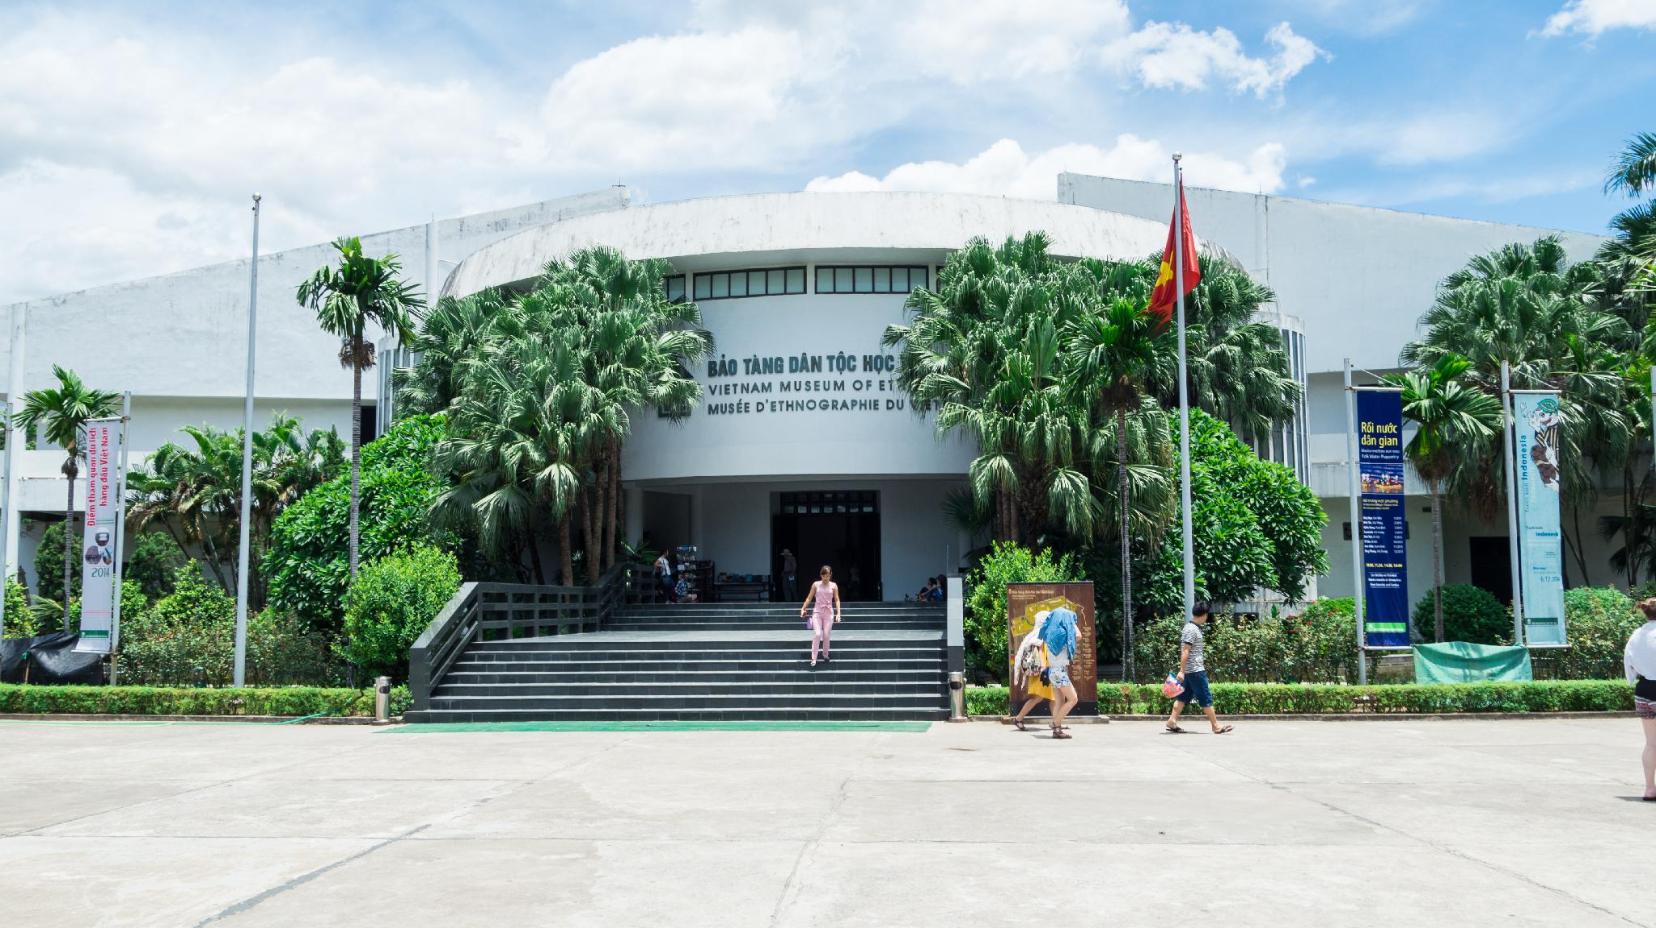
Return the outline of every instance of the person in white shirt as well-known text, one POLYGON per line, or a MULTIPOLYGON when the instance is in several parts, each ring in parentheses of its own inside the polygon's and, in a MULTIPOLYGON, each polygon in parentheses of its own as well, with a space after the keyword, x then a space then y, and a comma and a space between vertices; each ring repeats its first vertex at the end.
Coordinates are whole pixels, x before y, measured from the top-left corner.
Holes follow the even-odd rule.
POLYGON ((1645 742, 1642 758, 1645 783, 1643 797, 1645 801, 1656 802, 1656 598, 1648 598, 1637 604, 1647 621, 1632 633, 1626 645, 1624 653, 1624 670, 1627 681, 1635 686, 1635 709, 1643 727, 1645 742))

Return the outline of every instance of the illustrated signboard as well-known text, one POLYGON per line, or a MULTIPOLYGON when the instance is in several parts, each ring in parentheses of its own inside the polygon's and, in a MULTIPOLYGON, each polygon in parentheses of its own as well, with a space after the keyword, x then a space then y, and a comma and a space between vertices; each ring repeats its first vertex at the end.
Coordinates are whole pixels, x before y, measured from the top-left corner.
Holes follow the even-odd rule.
MULTIPOLYGON (((1069 672, 1079 700, 1072 714, 1097 715, 1097 665, 1093 584, 1089 581, 1057 583, 1011 583, 1007 588, 1008 622, 1008 665, 1018 645, 1037 625, 1039 614, 1061 607, 1074 611, 1077 616, 1078 645, 1069 672)), ((1011 711, 1016 712, 1025 699, 1025 692, 1017 683, 1015 674, 1009 674, 1011 711)), ((1042 715, 1050 711, 1049 705, 1038 710, 1042 715)))
POLYGON ((85 460, 83 474, 86 488, 84 529, 82 541, 82 569, 80 635, 74 650, 85 652, 110 653, 113 627, 116 523, 120 512, 119 487, 116 473, 121 419, 116 418, 90 420, 85 429, 85 460))
POLYGON ((1526 644, 1533 646, 1565 646, 1560 499, 1561 469, 1559 450, 1559 400, 1556 394, 1514 393, 1517 504, 1519 528, 1522 602, 1526 644))
POLYGON ((1364 571, 1363 581, 1365 604, 1364 643, 1369 648, 1406 648, 1410 647, 1406 551, 1407 543, 1401 397, 1397 391, 1363 391, 1356 394, 1358 462, 1360 485, 1360 533, 1364 571))

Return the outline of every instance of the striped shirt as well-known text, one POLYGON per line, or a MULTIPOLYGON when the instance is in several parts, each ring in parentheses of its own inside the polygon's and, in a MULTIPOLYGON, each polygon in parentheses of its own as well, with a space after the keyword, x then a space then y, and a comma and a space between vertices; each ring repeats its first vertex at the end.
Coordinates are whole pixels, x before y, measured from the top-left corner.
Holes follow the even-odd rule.
POLYGON ((1187 673, 1205 672, 1205 666, 1203 653, 1204 641, 1204 635, 1200 626, 1193 622, 1186 621, 1181 634, 1181 645, 1189 647, 1190 651, 1188 660, 1183 670, 1187 673))

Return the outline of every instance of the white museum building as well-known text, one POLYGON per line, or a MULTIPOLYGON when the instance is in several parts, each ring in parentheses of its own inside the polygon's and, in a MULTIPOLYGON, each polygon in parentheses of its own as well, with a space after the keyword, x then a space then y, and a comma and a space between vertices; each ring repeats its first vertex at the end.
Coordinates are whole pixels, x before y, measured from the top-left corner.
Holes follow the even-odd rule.
MULTIPOLYGON (((456 296, 530 281, 547 261, 593 243, 670 262, 669 293, 694 299, 715 342, 714 356, 694 369, 706 397, 686 420, 638 416, 623 461, 628 535, 662 545, 694 544, 720 573, 774 575, 784 546, 797 553, 804 571, 828 561, 855 598, 900 600, 931 576, 953 571, 977 541, 951 526, 941 504, 963 477, 974 450, 961 440, 939 438, 894 385, 895 353, 880 346, 885 326, 902 320, 909 288, 930 285, 949 252, 970 240, 1045 231, 1056 255, 1137 259, 1161 251, 1171 210, 1170 185, 1067 174, 1058 177, 1056 202, 932 193, 802 193, 725 196, 637 206, 623 187, 363 236, 368 253, 396 253, 427 292, 456 296)), ((1288 198, 1188 189, 1195 234, 1229 253, 1278 294, 1267 316, 1282 331, 1296 374, 1307 387, 1305 407, 1259 453, 1291 466, 1324 502, 1331 573, 1317 584, 1325 596, 1351 593, 1342 359, 1369 373, 1393 369, 1438 281, 1473 255, 1550 233, 1546 230, 1288 198)), ((131 444, 135 462, 188 425, 240 426, 244 384, 248 265, 241 260, 8 306, 1 387, 21 357, 21 390, 49 385, 53 363, 73 367, 94 387, 133 393, 131 444), (95 319, 121 332, 119 351, 87 355, 81 337, 95 319)), ((293 297, 297 284, 334 254, 326 243, 260 256, 257 422, 281 411, 349 433, 350 375, 338 365, 336 344, 293 297)), ((64 509, 60 451, 21 451, 7 510, 6 570, 33 576, 33 552, 46 521, 64 509)), ((1451 511, 1445 557, 1448 578, 1505 591, 1510 578, 1504 525, 1483 526, 1451 511)), ((1430 516, 1422 489, 1409 483, 1411 602, 1430 586, 1430 516)), ((366 399, 365 438, 391 416, 386 362, 366 399)), ((1590 257, 1601 237, 1561 232, 1572 261, 1590 257)))

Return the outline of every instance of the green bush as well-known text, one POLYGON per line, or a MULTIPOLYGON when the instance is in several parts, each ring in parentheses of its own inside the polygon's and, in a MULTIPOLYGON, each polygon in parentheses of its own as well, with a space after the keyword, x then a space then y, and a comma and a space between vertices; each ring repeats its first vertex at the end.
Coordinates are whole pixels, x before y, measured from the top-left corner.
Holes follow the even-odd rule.
MULTIPOLYGON (((61 604, 63 600, 63 567, 64 523, 54 521, 46 527, 36 549, 33 565, 35 573, 35 592, 38 596, 61 604)), ((71 564, 70 579, 70 597, 79 597, 81 585, 81 566, 78 559, 71 564)))
POLYGON ((38 621, 31 611, 26 589, 14 580, 8 579, 5 584, 4 637, 13 638, 23 638, 34 637, 38 632, 38 621))
MULTIPOLYGON (((123 614, 119 661, 119 678, 137 684, 190 684, 223 686, 232 683, 235 602, 215 584, 208 585, 194 566, 178 568, 173 579, 174 592, 132 615, 123 614)), ((136 588, 129 580, 126 585, 136 588)))
MULTIPOLYGON (((1256 618, 1218 613, 1205 626, 1205 664, 1217 681, 1275 683, 1341 683, 1356 680, 1358 656, 1351 598, 1318 600, 1298 614, 1283 614, 1256 618)), ((1135 638, 1136 676, 1140 682, 1158 681, 1178 664, 1183 617, 1165 617, 1140 628, 1135 638)))
POLYGON ((158 600, 173 592, 173 579, 179 569, 190 563, 190 559, 172 537, 160 532, 145 532, 125 536, 128 552, 124 556, 122 579, 137 582, 147 600, 158 600))
MULTIPOLYGON (((0 684, 0 713, 129 715, 262 716, 298 717, 311 715, 368 717, 373 715, 374 694, 372 690, 301 687, 269 688, 175 688, 136 686, 68 686, 0 684)), ((391 715, 400 715, 413 704, 406 687, 395 687, 391 694, 391 715)))
MULTIPOLYGON (((1449 584, 1441 587, 1446 641, 1459 641, 1482 644, 1508 644, 1512 643, 1513 621, 1510 612, 1495 596, 1482 588, 1467 584, 1449 584)), ((1428 642, 1435 641, 1434 596, 1429 591, 1416 605, 1413 618, 1416 639, 1428 642)))
POLYGON ((250 686, 337 686, 345 681, 345 670, 334 656, 327 639, 294 614, 267 608, 250 618, 247 638, 246 679, 250 686))
POLYGON ((1007 677, 1009 657, 1007 635, 1007 585, 1016 582, 1061 582, 1081 579, 1077 564, 1067 555, 1055 558, 1049 548, 1034 552, 1010 542, 997 542, 967 578, 965 597, 965 625, 967 660, 974 678, 1004 681, 1007 677))
POLYGON ((1622 674, 1624 649, 1628 638, 1645 620, 1629 596, 1614 588, 1578 588, 1565 591, 1566 630, 1569 648, 1533 651, 1537 671, 1561 679, 1600 679, 1617 677, 1622 674))
POLYGON ((408 649, 458 589, 461 580, 456 558, 448 552, 422 545, 405 552, 393 553, 363 566, 351 591, 345 614, 343 633, 337 645, 340 655, 373 674, 384 673, 405 678, 408 649))
MULTIPOLYGON (((270 546, 260 565, 268 581, 269 604, 282 612, 296 614, 327 635, 336 632, 342 619, 349 580, 348 551, 349 473, 310 490, 277 518, 270 531, 270 546)), ((450 551, 458 550, 459 539, 451 533, 434 529, 428 518, 430 506, 446 485, 435 472, 432 452, 445 433, 442 416, 413 416, 398 421, 384 436, 362 448, 359 560, 364 563, 423 542, 450 551)))
MULTIPOLYGON (((1622 680, 1576 680, 1509 683, 1371 685, 1216 683, 1212 686, 1216 711, 1223 715, 1276 714, 1433 714, 1571 712, 1631 712, 1633 689, 1622 680)), ((1171 704, 1156 684, 1099 684, 1099 712, 1108 715, 1160 715, 1169 711, 1171 704)), ((966 694, 967 710, 972 715, 998 715, 1007 713, 1008 688, 1003 686, 968 687, 966 694)))

